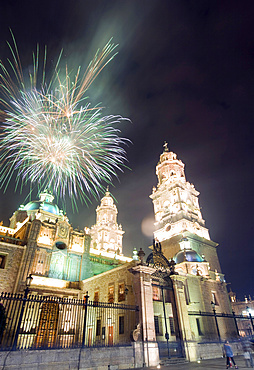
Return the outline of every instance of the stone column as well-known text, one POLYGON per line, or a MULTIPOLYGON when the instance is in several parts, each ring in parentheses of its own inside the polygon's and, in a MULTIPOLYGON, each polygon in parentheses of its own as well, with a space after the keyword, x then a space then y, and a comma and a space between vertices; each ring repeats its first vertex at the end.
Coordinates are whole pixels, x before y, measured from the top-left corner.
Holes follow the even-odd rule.
POLYGON ((155 271, 155 269, 150 267, 139 264, 129 270, 133 275, 133 286, 135 297, 136 304, 139 308, 139 318, 140 336, 137 335, 136 350, 138 350, 138 346, 143 352, 143 364, 146 366, 157 366, 159 363, 159 356, 158 345, 156 341, 154 318, 153 301, 152 280, 151 276, 155 271), (140 347, 142 343, 143 348, 140 347))
POLYGON ((26 277, 31 273, 33 273, 32 269, 33 267, 34 260, 37 247, 37 239, 40 232, 41 225, 41 221, 37 219, 34 219, 31 224, 29 232, 27 244, 23 261, 21 267, 20 279, 18 287, 18 291, 23 290, 23 288, 25 288, 26 277))
POLYGON ((191 328, 187 305, 186 306, 186 301, 184 287, 186 277, 178 275, 171 275, 171 279, 173 283, 173 287, 175 296, 175 300, 178 317, 179 327, 181 334, 181 338, 183 341, 186 356, 187 360, 191 361, 195 361, 197 358, 197 350, 196 346, 197 346, 195 341, 193 341, 191 328))
POLYGON ((90 249, 91 239, 90 230, 85 229, 84 242, 83 247, 84 245, 84 253, 83 253, 80 265, 80 280, 83 280, 89 278, 93 276, 92 265, 90 259, 90 249))

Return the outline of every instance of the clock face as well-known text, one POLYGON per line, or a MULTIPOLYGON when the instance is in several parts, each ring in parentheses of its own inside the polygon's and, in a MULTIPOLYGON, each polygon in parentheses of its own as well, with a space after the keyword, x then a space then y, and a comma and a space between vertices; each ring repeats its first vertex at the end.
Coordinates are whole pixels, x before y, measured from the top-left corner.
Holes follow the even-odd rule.
POLYGON ((68 230, 67 226, 63 225, 60 225, 58 233, 60 237, 65 238, 66 238, 68 234, 68 230))

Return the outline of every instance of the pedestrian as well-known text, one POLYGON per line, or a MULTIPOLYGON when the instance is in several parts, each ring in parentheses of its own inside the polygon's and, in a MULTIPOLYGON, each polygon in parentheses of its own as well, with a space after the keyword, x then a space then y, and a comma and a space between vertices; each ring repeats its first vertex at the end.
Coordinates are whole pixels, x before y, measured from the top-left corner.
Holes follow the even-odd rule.
POLYGON ((248 351, 244 351, 244 355, 245 363, 247 368, 251 367, 251 363, 250 354, 248 351))
POLYGON ((227 369, 232 367, 232 363, 234 365, 237 370, 238 368, 238 367, 235 362, 233 357, 234 355, 231 347, 228 341, 226 341, 224 345, 224 349, 225 355, 227 359, 227 361, 226 365, 227 369))
POLYGON ((250 346, 248 341, 244 341, 242 344, 243 348, 243 353, 245 361, 246 367, 253 367, 253 360, 250 346))

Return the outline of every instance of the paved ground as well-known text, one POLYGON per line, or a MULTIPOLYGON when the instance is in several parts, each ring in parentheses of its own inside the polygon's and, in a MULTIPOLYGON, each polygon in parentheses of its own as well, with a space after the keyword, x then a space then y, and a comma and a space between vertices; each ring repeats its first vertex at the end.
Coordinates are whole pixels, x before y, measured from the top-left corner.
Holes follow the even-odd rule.
MULTIPOLYGON (((160 370, 201 370, 226 369, 226 359, 222 358, 218 359, 206 360, 202 360, 200 363, 194 362, 191 363, 177 364, 178 365, 172 364, 164 366, 160 365, 160 370)), ((247 369, 243 356, 236 356, 234 357, 236 364, 237 364, 239 369, 247 369)), ((150 367, 148 368, 139 368, 142 369, 156 369, 159 367, 150 367)))

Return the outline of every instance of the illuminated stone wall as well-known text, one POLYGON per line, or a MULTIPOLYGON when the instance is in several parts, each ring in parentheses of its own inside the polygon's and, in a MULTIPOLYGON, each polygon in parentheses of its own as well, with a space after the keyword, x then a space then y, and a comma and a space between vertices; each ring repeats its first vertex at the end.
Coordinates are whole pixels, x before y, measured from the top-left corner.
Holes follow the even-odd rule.
POLYGON ((95 292, 99 292, 97 296, 100 302, 109 302, 109 292, 110 288, 113 288, 113 296, 112 303, 135 304, 135 297, 133 292, 132 279, 132 274, 128 271, 136 262, 131 262, 115 268, 111 270, 90 278, 82 281, 80 287, 82 292, 80 297, 81 299, 87 290, 90 298, 90 300, 94 300, 95 292), (127 286, 128 290, 128 294, 121 297, 119 302, 119 285, 124 283, 124 290, 127 286))
POLYGON ((60 370, 67 369, 85 369, 89 370, 120 369, 125 369, 141 367, 143 366, 142 355, 138 355, 136 350, 134 355, 133 346, 123 347, 102 348, 66 349, 34 350, 25 351, 27 350, 12 351, 8 353, 8 359, 5 352, 0 352, 0 365, 15 370, 19 370, 20 368, 29 369, 36 369, 38 368, 60 370))
POLYGON ((0 273, 0 291, 10 292, 14 292, 16 284, 19 279, 20 268, 25 249, 25 246, 18 246, 14 244, 0 242, 0 254, 1 258, 0 273))

